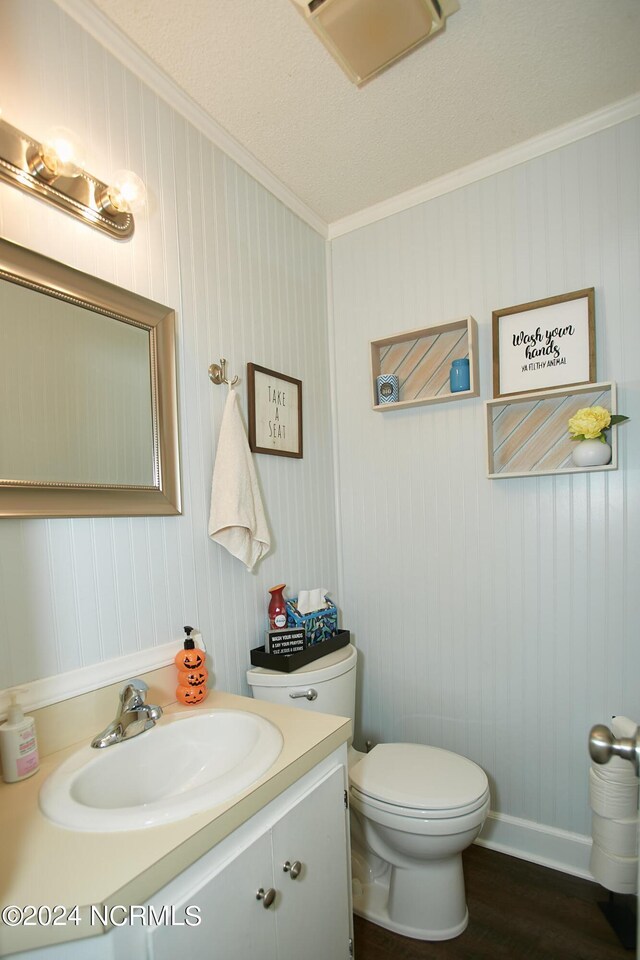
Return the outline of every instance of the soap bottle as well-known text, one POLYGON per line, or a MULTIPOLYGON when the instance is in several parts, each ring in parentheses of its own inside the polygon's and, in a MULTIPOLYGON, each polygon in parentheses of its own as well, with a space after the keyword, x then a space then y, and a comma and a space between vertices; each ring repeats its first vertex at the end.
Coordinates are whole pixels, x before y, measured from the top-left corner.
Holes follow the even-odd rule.
POLYGON ((40 766, 34 718, 24 716, 22 708, 17 702, 17 692, 10 692, 11 701, 6 722, 0 725, 0 755, 3 779, 8 783, 20 781, 36 773, 40 766))
POLYGON ((202 702, 208 694, 206 683, 208 672, 206 668, 204 652, 195 647, 195 641, 190 637, 194 627, 185 626, 184 630, 187 636, 184 642, 184 648, 175 656, 174 661, 178 670, 178 685, 176 689, 176 698, 185 705, 192 705, 202 702))

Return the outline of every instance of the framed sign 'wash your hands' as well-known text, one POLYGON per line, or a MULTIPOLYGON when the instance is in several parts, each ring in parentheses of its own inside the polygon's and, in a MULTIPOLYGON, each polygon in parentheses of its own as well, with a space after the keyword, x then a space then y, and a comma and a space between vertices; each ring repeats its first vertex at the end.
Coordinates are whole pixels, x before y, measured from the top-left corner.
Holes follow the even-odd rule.
POLYGON ((493 331, 493 376, 494 398, 594 382, 596 374, 594 287, 558 296, 495 311, 492 315, 493 331))

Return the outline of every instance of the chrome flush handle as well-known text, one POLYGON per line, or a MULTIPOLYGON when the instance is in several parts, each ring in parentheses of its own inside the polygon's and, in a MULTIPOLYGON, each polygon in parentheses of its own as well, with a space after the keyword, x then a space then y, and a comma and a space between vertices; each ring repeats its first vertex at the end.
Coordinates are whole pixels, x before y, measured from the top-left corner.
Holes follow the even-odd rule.
POLYGON ((305 691, 299 691, 291 692, 288 696, 292 699, 296 699, 305 698, 309 701, 315 701, 318 696, 316 689, 310 688, 305 691))

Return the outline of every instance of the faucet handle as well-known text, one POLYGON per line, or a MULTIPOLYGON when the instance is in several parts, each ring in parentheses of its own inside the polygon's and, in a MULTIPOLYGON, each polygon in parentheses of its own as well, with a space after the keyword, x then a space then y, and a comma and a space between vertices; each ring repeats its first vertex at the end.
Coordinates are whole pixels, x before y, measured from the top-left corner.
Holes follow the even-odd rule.
POLYGON ((120 692, 120 702, 124 708, 133 709, 145 702, 145 695, 148 690, 148 686, 145 681, 139 678, 135 678, 128 681, 123 687, 120 692))

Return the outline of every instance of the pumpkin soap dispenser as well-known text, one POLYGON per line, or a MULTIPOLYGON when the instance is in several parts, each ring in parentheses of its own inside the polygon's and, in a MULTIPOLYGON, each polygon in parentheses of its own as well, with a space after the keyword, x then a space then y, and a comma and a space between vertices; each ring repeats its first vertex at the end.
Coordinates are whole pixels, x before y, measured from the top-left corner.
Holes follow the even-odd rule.
POLYGON ((205 664, 205 652, 195 647, 195 642, 192 638, 193 627, 185 625, 184 630, 187 636, 184 642, 184 647, 175 657, 175 663, 178 670, 178 685, 176 689, 177 700, 186 705, 194 705, 203 701, 208 696, 208 690, 206 684, 208 673, 205 664))

